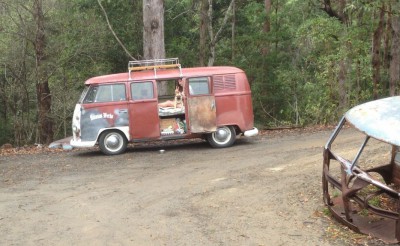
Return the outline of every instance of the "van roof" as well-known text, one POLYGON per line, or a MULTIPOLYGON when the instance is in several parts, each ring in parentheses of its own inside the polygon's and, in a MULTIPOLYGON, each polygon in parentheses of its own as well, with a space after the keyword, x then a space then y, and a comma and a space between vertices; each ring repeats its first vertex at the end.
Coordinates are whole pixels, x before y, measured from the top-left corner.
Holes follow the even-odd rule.
MULTIPOLYGON (((104 83, 109 83, 125 81, 131 80, 131 81, 154 80, 154 79, 158 80, 178 78, 181 77, 180 70, 178 69, 168 69, 162 70, 160 69, 156 71, 156 78, 154 70, 148 70, 135 72, 131 72, 131 79, 129 79, 129 72, 123 73, 112 74, 94 77, 89 79, 85 82, 86 85, 104 83)), ((182 68, 182 78, 191 77, 208 76, 221 74, 238 73, 243 73, 243 70, 235 67, 225 66, 215 66, 213 67, 204 67, 186 68, 182 68)))

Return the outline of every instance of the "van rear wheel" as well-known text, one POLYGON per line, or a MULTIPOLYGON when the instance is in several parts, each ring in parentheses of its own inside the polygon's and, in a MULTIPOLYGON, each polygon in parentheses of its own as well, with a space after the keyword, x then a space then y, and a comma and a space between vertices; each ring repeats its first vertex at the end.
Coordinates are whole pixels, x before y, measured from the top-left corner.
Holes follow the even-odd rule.
POLYGON ((107 155, 115 155, 123 153, 126 150, 127 146, 127 141, 125 137, 121 132, 117 131, 106 131, 100 135, 99 142, 99 146, 102 152, 107 155))
POLYGON ((234 127, 230 126, 221 126, 223 127, 218 127, 216 131, 212 133, 207 135, 207 140, 212 147, 219 148, 227 147, 232 146, 236 139, 236 133, 234 127))

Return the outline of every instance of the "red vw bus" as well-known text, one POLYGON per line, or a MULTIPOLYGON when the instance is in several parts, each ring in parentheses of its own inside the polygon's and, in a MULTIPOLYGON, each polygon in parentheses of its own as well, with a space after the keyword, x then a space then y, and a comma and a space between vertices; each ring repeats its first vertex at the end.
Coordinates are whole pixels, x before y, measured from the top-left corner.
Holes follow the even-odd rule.
POLYGON ((257 135, 259 131, 253 126, 254 120, 250 87, 245 73, 240 69, 233 67, 211 67, 181 68, 178 58, 135 61, 129 62, 127 73, 112 74, 88 79, 85 83, 86 87, 75 107, 72 125, 73 137, 70 143, 73 147, 94 147, 97 143, 103 153, 109 155, 119 154, 124 152, 129 142, 138 142, 158 140, 168 140, 194 138, 205 138, 214 147, 227 147, 232 145, 239 133, 249 137, 257 135))

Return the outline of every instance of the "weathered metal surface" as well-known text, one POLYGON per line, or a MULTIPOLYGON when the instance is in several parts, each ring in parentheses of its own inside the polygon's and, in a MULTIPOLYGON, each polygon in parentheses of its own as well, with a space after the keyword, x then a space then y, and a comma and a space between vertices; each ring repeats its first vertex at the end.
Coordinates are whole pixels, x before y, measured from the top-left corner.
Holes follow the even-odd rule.
POLYGON ((196 97, 188 98, 188 111, 189 115, 191 132, 193 133, 212 132, 216 131, 217 127, 216 120, 216 108, 214 96, 200 96, 196 97))
POLYGON ((322 185, 324 202, 328 207, 334 218, 356 232, 367 234, 379 238, 388 243, 395 243, 400 242, 400 194, 399 190, 400 176, 400 155, 398 151, 400 143, 400 97, 391 97, 362 104, 353 108, 346 113, 329 139, 324 149, 322 185), (367 135, 358 152, 350 161, 332 151, 331 146, 347 121, 357 129, 367 135), (393 148, 390 160, 379 160, 384 165, 376 165, 372 168, 363 168, 363 163, 358 163, 359 157, 364 154, 364 148, 371 137, 386 143, 393 148), (387 202, 383 204, 376 202, 377 200, 387 202))
POLYGON ((129 110, 129 121, 130 125, 129 129, 131 138, 136 140, 139 139, 155 139, 160 137, 159 120, 157 101, 155 100, 142 100, 137 102, 133 101, 128 104, 129 110))
POLYGON ((398 146, 400 146, 400 96, 395 97, 391 97, 365 103, 357 106, 349 110, 345 115, 346 120, 348 121, 358 129, 368 135, 379 140, 398 146))
MULTIPOLYGON (((361 210, 354 210, 352 216, 352 221, 344 224, 356 232, 373 236, 373 237, 382 239, 385 243, 396 243, 399 241, 395 237, 395 220, 384 218, 377 220, 376 217, 362 215, 361 210)), ((335 206, 329 207, 334 211, 333 215, 342 215, 345 213, 343 205, 343 202, 340 197, 334 199, 335 206)))

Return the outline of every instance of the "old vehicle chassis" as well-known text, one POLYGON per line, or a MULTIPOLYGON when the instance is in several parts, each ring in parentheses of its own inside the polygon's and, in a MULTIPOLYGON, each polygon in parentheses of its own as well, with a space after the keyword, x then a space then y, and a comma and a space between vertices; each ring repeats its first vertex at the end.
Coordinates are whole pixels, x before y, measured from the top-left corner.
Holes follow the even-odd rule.
MULTIPOLYGON (((323 166, 322 185, 324 202, 333 216, 340 222, 357 232, 371 235, 389 243, 400 242, 400 195, 399 191, 400 179, 400 156, 399 152, 400 140, 400 97, 392 97, 363 104, 349 110, 341 120, 326 144, 323 153, 323 166), (349 160, 333 151, 332 144, 346 125, 351 125, 364 134, 364 139, 353 159, 349 160), (389 163, 381 164, 365 168, 359 161, 361 156, 365 153, 365 149, 371 140, 387 145, 389 150, 389 163)), ((386 161, 380 157, 376 162, 386 161)))

